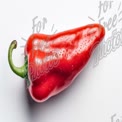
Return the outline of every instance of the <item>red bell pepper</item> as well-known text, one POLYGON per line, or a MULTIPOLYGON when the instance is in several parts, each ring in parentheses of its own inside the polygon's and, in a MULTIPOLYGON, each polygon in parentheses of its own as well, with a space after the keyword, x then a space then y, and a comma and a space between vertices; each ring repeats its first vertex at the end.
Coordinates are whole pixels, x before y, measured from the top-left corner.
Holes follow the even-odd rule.
POLYGON ((105 31, 103 26, 99 24, 90 24, 85 26, 66 31, 51 35, 39 34, 32 34, 29 38, 26 44, 25 49, 25 62, 23 66, 21 67, 17 67, 13 64, 12 57, 12 51, 17 47, 17 43, 14 39, 10 45, 8 53, 8 58, 9 64, 14 73, 15 73, 21 77, 26 79, 28 85, 27 87, 30 94, 33 99, 38 102, 42 102, 55 95, 67 88, 73 81, 74 79, 80 72, 88 61, 92 53, 96 46, 100 43, 103 38, 105 34, 105 31))

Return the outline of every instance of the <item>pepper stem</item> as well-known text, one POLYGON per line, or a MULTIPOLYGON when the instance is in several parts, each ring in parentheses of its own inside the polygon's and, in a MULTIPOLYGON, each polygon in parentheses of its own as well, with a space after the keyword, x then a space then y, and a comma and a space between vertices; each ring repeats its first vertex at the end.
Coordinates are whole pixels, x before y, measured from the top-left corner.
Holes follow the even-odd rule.
POLYGON ((21 67, 17 67, 13 64, 12 55, 13 49, 16 49, 17 45, 17 41, 15 40, 13 40, 10 45, 9 47, 8 54, 8 61, 11 68, 14 73, 23 78, 25 78, 27 74, 27 64, 25 61, 25 64, 21 67))

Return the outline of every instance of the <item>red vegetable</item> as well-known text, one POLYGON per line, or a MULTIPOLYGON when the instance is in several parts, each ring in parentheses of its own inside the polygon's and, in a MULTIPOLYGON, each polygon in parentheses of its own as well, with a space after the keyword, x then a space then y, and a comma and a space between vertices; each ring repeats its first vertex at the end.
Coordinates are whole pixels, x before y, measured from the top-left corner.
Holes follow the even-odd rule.
POLYGON ((13 49, 15 49, 18 43, 14 40, 11 44, 9 48, 8 54, 8 58, 9 64, 14 73, 15 73, 21 77, 26 79, 28 86, 28 90, 31 96, 34 100, 38 102, 42 102, 55 95, 67 88, 72 82, 74 79, 80 72, 88 61, 90 57, 91 53, 96 46, 103 38, 105 34, 105 32, 104 27, 98 24, 90 24, 85 26, 70 30, 69 30, 52 35, 38 34, 34 34, 30 36, 26 44, 25 49, 25 63, 22 67, 18 67, 14 66, 12 59, 12 53, 13 49))

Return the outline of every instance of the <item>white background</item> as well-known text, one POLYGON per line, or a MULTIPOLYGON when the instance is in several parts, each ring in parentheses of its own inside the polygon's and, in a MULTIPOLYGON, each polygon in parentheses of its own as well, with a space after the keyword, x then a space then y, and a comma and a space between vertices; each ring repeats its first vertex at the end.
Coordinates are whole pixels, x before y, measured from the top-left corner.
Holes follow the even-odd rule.
MULTIPOLYGON (((13 58, 14 62, 17 66, 21 66, 24 61, 24 56, 20 54, 22 54, 24 50, 19 46, 25 45, 25 41, 20 38, 22 37, 26 39, 32 34, 32 19, 37 16, 36 23, 44 17, 46 17, 48 22, 46 27, 43 33, 51 33, 51 28, 54 23, 55 27, 58 31, 61 31, 85 25, 93 22, 87 17, 89 16, 93 18, 98 22, 98 11, 99 1, 93 1, 87 0, 83 1, 79 0, 49 0, 27 0, 29 1, 19 0, 21 1, 13 0, 9 1, 5 0, 0 2, 0 122, 111 122, 111 116, 115 114, 114 122, 118 119, 122 120, 122 74, 121 70, 122 66, 122 47, 120 46, 115 52, 111 52, 108 56, 102 59, 96 67, 93 67, 94 60, 96 57, 96 52, 92 56, 88 64, 81 73, 74 81, 74 82, 67 90, 43 103, 36 103, 31 100, 27 95, 25 85, 25 81, 21 78, 15 75, 11 70, 8 64, 7 54, 9 45, 15 38, 18 42, 18 47, 13 53, 13 58)), ((114 1, 113 4, 113 12, 105 14, 105 17, 111 18, 116 10, 120 2, 121 1, 114 1)), ((122 27, 122 20, 116 28, 118 27, 122 27)), ((109 31, 107 37, 112 36, 109 31)), ((122 11, 122 5, 121 8, 122 11)))

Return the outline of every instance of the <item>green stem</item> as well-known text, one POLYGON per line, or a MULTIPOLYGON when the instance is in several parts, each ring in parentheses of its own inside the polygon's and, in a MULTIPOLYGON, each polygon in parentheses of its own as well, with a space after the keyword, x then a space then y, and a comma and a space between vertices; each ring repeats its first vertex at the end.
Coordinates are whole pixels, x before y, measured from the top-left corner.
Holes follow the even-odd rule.
POLYGON ((11 68, 14 73, 23 78, 25 78, 27 74, 27 62, 25 62, 25 64, 21 67, 17 67, 13 64, 12 55, 13 49, 16 49, 17 45, 17 41, 15 40, 13 41, 12 41, 9 47, 8 54, 8 61, 11 68))

